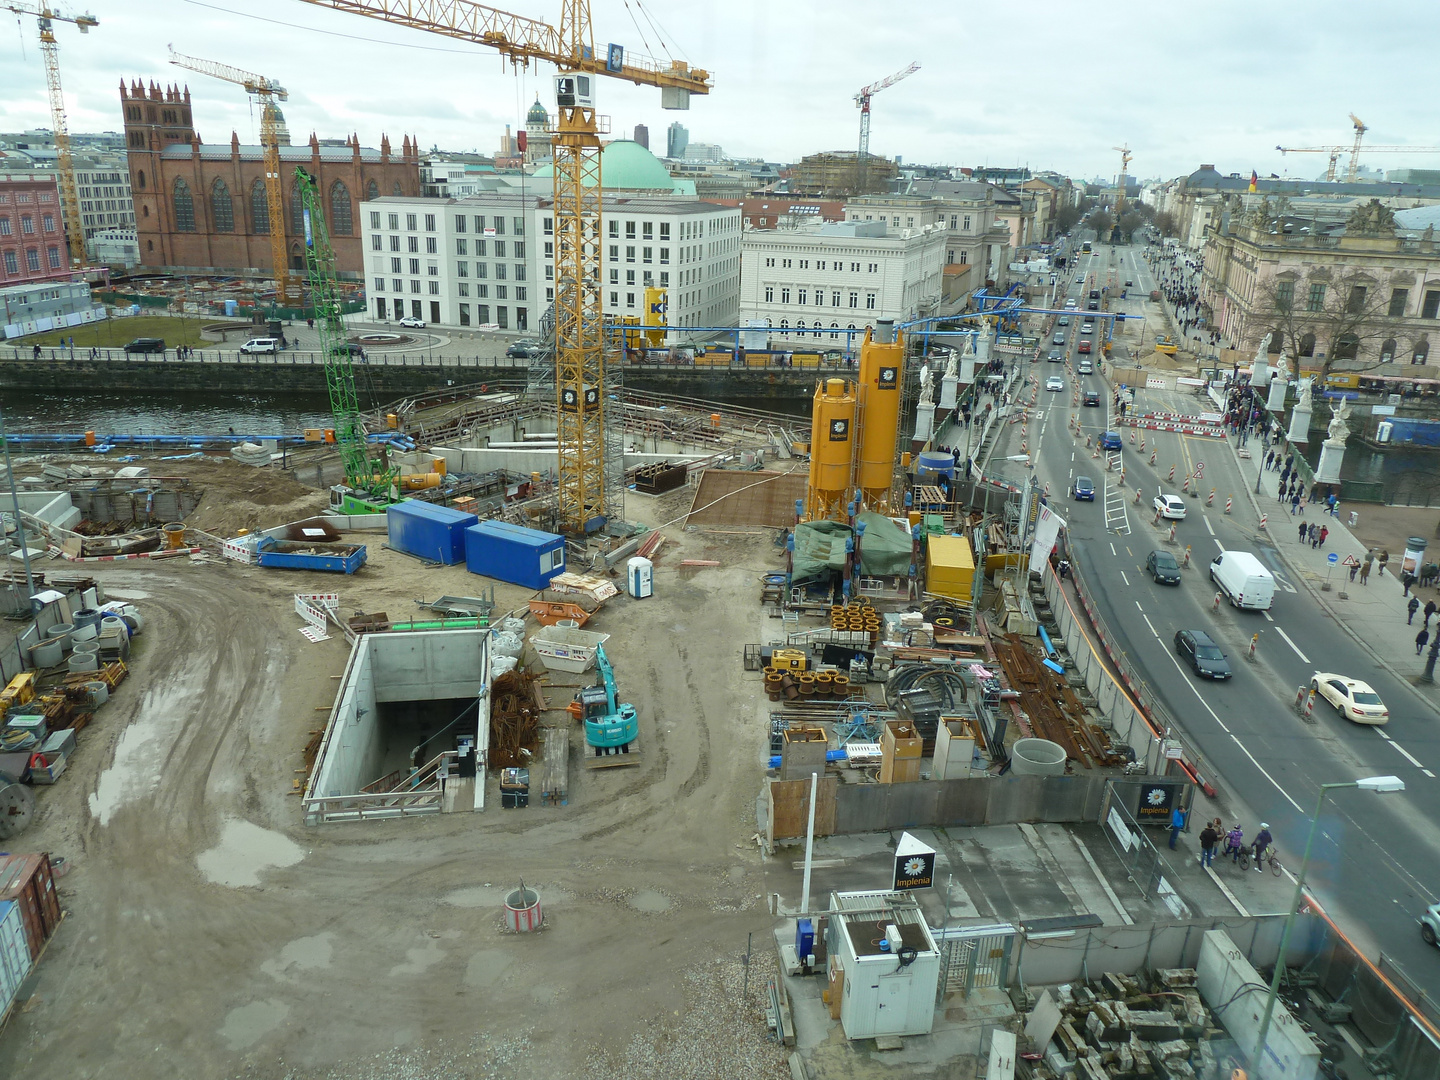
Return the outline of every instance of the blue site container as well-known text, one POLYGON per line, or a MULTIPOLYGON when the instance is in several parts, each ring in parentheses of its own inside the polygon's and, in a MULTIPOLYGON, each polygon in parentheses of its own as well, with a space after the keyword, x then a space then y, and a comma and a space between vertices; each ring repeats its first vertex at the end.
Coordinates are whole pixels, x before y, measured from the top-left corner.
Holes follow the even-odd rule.
POLYGON ((553 577, 565 571, 565 549, 563 536, 499 521, 484 521, 467 528, 464 533, 466 566, 470 572, 538 590, 545 588, 553 577))
POLYGON ((477 515, 418 500, 408 499, 389 506, 386 515, 389 547, 435 562, 451 565, 466 561, 466 547, 465 530, 478 522, 477 515))

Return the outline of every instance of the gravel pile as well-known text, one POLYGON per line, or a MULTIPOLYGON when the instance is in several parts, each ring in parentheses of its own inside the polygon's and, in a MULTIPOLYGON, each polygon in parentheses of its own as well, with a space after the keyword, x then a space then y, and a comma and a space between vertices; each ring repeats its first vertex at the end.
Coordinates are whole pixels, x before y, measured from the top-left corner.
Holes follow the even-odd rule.
POLYGON ((721 958, 710 964, 698 965, 685 971, 686 998, 678 1014, 662 1015, 647 1022, 618 1053, 593 1053, 582 1071, 587 1080, 633 1080, 638 1076, 664 1077, 668 1080, 789 1080, 791 1075, 786 1060, 788 1051, 769 1037, 765 1017, 767 979, 776 972, 773 954, 758 949, 751 959, 748 1000, 742 1000, 746 971, 742 959, 721 958))

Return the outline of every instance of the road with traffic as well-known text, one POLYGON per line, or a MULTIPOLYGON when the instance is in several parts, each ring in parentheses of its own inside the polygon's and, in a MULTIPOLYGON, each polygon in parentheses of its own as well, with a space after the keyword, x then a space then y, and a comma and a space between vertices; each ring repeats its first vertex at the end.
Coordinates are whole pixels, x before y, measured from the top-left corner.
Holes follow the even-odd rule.
MULTIPOLYGON (((1440 714, 1410 686, 1360 648, 1303 583, 1263 532, 1229 440, 1152 431, 1122 434, 1122 450, 1097 457, 1093 444, 1104 430, 1114 430, 1115 389, 1099 375, 1076 374, 1078 320, 1073 315, 1065 333, 1064 363, 1041 360, 1032 366, 1041 385, 1058 374, 1066 386, 1061 392, 1040 391, 1028 435, 1036 478, 1049 486, 1049 501, 1067 520, 1071 554, 1091 584, 1100 613, 1129 659, 1143 674, 1218 780, 1219 800, 1197 799, 1192 838, 1204 818, 1229 811, 1251 836, 1267 821, 1287 868, 1298 869, 1320 784, 1393 773, 1405 780, 1406 792, 1382 797, 1354 790, 1334 794, 1327 800, 1307 880, 1314 895, 1372 956, 1382 950, 1433 996, 1440 997, 1440 950, 1421 946, 1417 918, 1440 892, 1440 714), (1295 706, 1296 695, 1317 670, 1341 673, 1371 683, 1390 709, 1388 725, 1363 727, 1342 718, 1321 699, 1307 720, 1295 706), (1273 571, 1277 586, 1273 609, 1264 613, 1238 610, 1218 600, 1207 569, 1215 555, 1233 548, 1252 552, 1273 571), (1174 637, 1181 629, 1205 631, 1227 653, 1235 675, 1224 682, 1202 680, 1175 654, 1174 637), (1156 548, 1171 552, 1185 567, 1179 586, 1157 584, 1144 570, 1147 555, 1156 548), (1161 493, 1180 495, 1187 511, 1181 521, 1157 520, 1151 501, 1161 493), (1094 504, 1070 498, 1076 476, 1088 476, 1097 488, 1094 504), (1184 478, 1198 476, 1199 498, 1180 493, 1184 478), (1080 405, 1085 389, 1098 392, 1099 407, 1080 405), (1077 414, 1081 431, 1068 427, 1077 414)), ((1114 265, 1118 282, 1136 282, 1116 309, 1142 313, 1154 283, 1136 247, 1107 248, 1079 259, 1078 276, 1066 292, 1083 315, 1090 287, 1101 287, 1114 265)), ((1135 388, 1135 409, 1193 414, 1215 409, 1207 397, 1135 388)), ((1260 503, 1270 530, 1298 528, 1290 509, 1267 497, 1260 503)))

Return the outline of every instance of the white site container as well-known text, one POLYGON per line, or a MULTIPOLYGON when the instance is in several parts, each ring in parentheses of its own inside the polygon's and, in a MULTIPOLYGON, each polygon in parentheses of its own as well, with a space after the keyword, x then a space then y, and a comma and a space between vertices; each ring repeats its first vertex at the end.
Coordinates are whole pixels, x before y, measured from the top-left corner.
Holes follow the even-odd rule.
POLYGON ((627 561, 627 592, 633 598, 645 598, 653 595, 653 563, 644 557, 636 556, 627 561))
POLYGON ((32 961, 19 903, 15 901, 0 901, 0 1017, 4 1017, 12 1004, 23 982, 31 971, 32 961))
POLYGON ((555 626, 541 628, 530 640, 547 669, 578 673, 583 673, 594 665, 597 648, 607 640, 610 635, 573 628, 555 626))

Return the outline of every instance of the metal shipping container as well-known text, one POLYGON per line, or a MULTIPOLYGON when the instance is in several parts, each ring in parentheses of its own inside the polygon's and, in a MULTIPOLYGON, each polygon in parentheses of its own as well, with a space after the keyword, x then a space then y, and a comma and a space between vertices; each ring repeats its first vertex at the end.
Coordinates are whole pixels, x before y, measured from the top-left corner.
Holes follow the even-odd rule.
POLYGON ((466 560, 465 530, 478 522, 478 516, 418 500, 408 499, 387 507, 388 545, 403 552, 446 565, 458 564, 466 560))
POLYGON ((470 572, 535 589, 544 589, 552 577, 565 571, 565 544, 562 536, 500 521, 485 521, 467 528, 464 533, 466 566, 470 572))
POLYGON ((61 914, 48 854, 0 855, 0 901, 15 900, 20 908, 32 960, 37 960, 44 945, 59 925, 61 914))
POLYGON ((20 905, 13 901, 0 901, 0 1020, 2 1020, 13 1003, 21 985, 32 969, 33 963, 26 938, 20 905))

